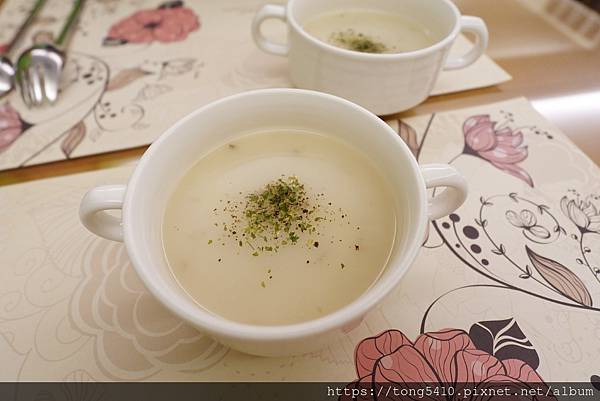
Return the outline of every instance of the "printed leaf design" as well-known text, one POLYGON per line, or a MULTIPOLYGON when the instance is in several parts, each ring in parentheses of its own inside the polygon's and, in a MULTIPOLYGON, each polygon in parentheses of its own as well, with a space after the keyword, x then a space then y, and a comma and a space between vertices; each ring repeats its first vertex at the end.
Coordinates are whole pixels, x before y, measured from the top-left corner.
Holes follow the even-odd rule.
POLYGON ((482 205, 483 206, 493 206, 493 203, 489 201, 482 196, 480 196, 480 202, 482 205))
POLYGON ((540 225, 535 225, 529 228, 529 232, 530 232, 536 237, 543 240, 548 239, 551 237, 551 233, 544 227, 540 225))
POLYGON ((486 227, 488 223, 487 219, 481 220, 475 218, 475 223, 483 228, 485 228, 486 227))
POLYGON ((184 3, 180 0, 174 0, 172 1, 168 1, 161 4, 158 8, 161 9, 175 8, 182 7, 184 3))
POLYGON ((128 42, 124 39, 119 38, 115 38, 105 37, 102 42, 103 46, 118 46, 126 44, 128 42))
POLYGON ((502 255, 506 254, 506 249, 504 245, 502 244, 501 244, 497 246, 497 248, 491 250, 494 254, 498 255, 502 255))
POLYGON ((563 265, 558 262, 540 255, 531 250, 528 246, 525 246, 527 254, 533 265, 544 279, 549 284, 560 293, 569 299, 580 304, 588 306, 592 306, 592 300, 589 292, 579 277, 563 265))
POLYGON ((61 144, 61 149, 67 158, 69 158, 74 149, 80 144, 85 137, 86 133, 86 127, 84 121, 80 121, 68 131, 67 136, 63 140, 61 144))
POLYGON ((417 135, 415 129, 406 123, 401 120, 398 120, 398 134, 408 146, 411 151, 416 158, 419 147, 417 139, 417 135))
POLYGON ((110 91, 122 88, 142 77, 149 74, 149 72, 145 71, 138 67, 134 67, 136 68, 131 68, 120 71, 115 76, 111 78, 106 88, 106 91, 110 91))
POLYGON ((167 85, 155 84, 146 84, 138 93, 133 101, 137 101, 137 102, 150 100, 158 97, 173 90, 171 86, 167 85))
POLYGON ((500 320, 482 321, 472 325, 469 331, 469 336, 478 349, 485 351, 501 360, 516 359, 520 360, 526 363, 534 370, 539 366, 539 357, 533 346, 522 331, 514 318, 500 320))
POLYGON ((526 272, 519 275, 519 277, 523 279, 527 279, 531 277, 532 274, 531 269, 528 264, 527 266, 526 264, 525 268, 526 272))
POLYGON ((167 76, 175 76, 185 74, 191 71, 194 66, 196 59, 192 58, 183 58, 179 59, 175 59, 163 62, 162 70, 160 74, 160 80, 167 76))

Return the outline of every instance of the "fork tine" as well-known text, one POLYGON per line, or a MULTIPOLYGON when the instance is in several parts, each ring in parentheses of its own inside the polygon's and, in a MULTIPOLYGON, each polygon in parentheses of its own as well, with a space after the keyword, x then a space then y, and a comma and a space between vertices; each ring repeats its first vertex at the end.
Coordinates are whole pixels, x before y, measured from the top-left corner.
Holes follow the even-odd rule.
POLYGON ((39 66, 32 64, 28 70, 29 75, 30 79, 30 85, 33 97, 34 105, 39 106, 43 104, 44 100, 44 96, 42 82, 42 78, 39 66))
POLYGON ((57 99, 58 95, 58 89, 60 77, 60 69, 53 66, 45 69, 45 73, 43 77, 44 82, 44 89, 46 98, 50 103, 54 103, 57 99))
POLYGON ((31 78, 31 74, 27 74, 28 76, 28 80, 27 78, 28 85, 27 89, 29 93, 29 97, 31 100, 31 105, 32 107, 36 107, 38 105, 36 99, 35 100, 35 95, 31 78))
POLYGON ((32 103, 29 90, 29 85, 27 80, 27 76, 23 70, 19 70, 18 73, 18 79, 17 79, 19 86, 21 96, 23 101, 27 107, 31 107, 32 103))
POLYGON ((60 77, 64 63, 64 56, 62 52, 51 45, 39 45, 31 48, 20 56, 17 63, 18 67, 17 75, 19 78, 19 84, 23 101, 28 107, 41 106, 47 102, 53 104, 57 100, 59 92, 60 77))
POLYGON ((35 98, 33 92, 31 80, 31 75, 29 74, 29 70, 25 70, 24 72, 24 76, 26 77, 24 81, 26 85, 25 86, 25 90, 27 94, 27 96, 29 100, 29 107, 35 107, 36 105, 35 98))

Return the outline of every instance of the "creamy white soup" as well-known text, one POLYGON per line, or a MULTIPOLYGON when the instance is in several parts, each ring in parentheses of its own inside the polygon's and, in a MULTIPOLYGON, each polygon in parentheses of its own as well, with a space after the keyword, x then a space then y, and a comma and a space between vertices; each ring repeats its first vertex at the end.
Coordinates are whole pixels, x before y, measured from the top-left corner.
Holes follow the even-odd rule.
POLYGON ((165 255, 176 279, 189 295, 203 308, 234 321, 262 325, 292 324, 314 319, 339 309, 355 300, 375 282, 386 266, 396 235, 397 219, 393 196, 383 175, 363 153, 341 141, 325 135, 301 131, 287 130, 249 134, 218 148, 199 160, 182 178, 167 205, 163 223, 163 239, 165 255))
POLYGON ((426 27, 417 21, 401 14, 365 9, 347 9, 318 15, 306 21, 303 26, 304 30, 311 35, 324 42, 342 48, 355 51, 370 53, 396 53, 412 51, 428 47, 432 45, 438 40, 436 35, 426 27))

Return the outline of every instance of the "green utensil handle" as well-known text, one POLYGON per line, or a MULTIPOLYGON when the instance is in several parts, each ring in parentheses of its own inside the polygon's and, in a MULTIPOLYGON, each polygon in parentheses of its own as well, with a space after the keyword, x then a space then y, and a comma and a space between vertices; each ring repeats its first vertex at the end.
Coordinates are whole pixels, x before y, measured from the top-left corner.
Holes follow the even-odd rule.
POLYGON ((61 31, 59 35, 55 41, 55 46, 61 47, 64 43, 72 26, 75 22, 82 7, 85 0, 75 0, 67 19, 63 26, 61 31))
POLYGON ((4 52, 5 54, 9 54, 13 47, 15 46, 19 39, 34 19, 39 11, 43 6, 46 0, 38 0, 34 5, 26 19, 19 27, 10 42, 6 48, 4 52))

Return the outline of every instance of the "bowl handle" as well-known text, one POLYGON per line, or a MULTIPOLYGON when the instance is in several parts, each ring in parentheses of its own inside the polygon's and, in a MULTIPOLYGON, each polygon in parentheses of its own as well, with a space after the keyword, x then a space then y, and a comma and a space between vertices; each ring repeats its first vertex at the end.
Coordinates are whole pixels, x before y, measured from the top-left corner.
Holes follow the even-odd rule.
POLYGON ((429 164, 421 166, 421 171, 425 181, 426 188, 447 187, 442 192, 434 196, 429 200, 428 207, 428 214, 430 219, 434 220, 450 214, 461 206, 466 199, 468 192, 468 186, 464 177, 452 166, 445 164, 429 164))
POLYGON ((448 58, 444 66, 443 70, 452 70, 464 68, 472 64, 483 55, 487 47, 489 34, 485 23, 480 17, 466 16, 461 16, 460 20, 461 28, 461 32, 467 32, 475 35, 475 42, 473 47, 470 51, 463 55, 458 57, 453 56, 448 58))
POLYGON ((121 219, 108 214, 106 210, 122 210, 126 189, 126 185, 108 185, 96 187, 87 192, 80 203, 79 216, 82 223, 89 231, 99 236, 110 240, 122 242, 123 238, 122 224, 121 219))
POLYGON ((261 32, 261 24, 267 19, 275 18, 286 22, 287 19, 285 6, 268 4, 261 8, 254 17, 252 24, 252 36, 257 46, 262 50, 268 53, 281 56, 286 56, 288 53, 288 45, 284 44, 274 43, 268 40, 261 32))

